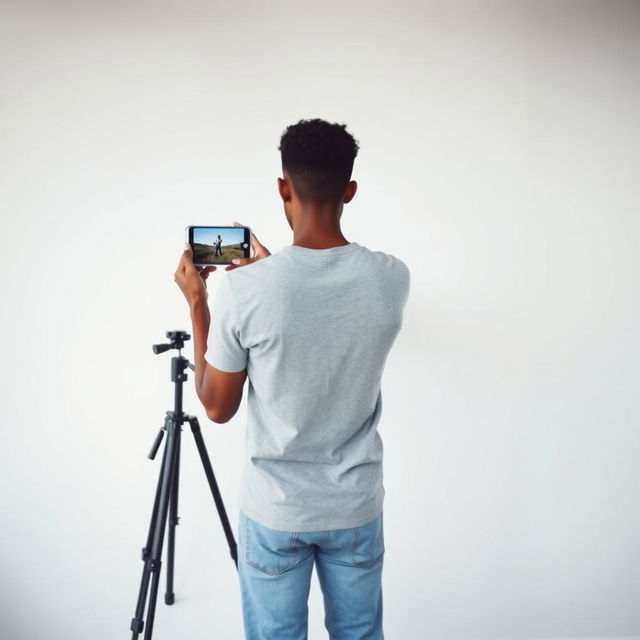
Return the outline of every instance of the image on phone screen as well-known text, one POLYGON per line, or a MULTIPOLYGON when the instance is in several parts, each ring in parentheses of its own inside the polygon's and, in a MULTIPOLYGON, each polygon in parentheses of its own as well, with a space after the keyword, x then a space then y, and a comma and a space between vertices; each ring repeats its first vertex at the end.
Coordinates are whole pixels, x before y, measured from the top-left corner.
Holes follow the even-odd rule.
POLYGON ((193 263, 197 265, 230 264, 233 258, 245 258, 250 257, 250 230, 246 227, 202 227, 194 226, 189 228, 189 241, 193 250, 193 263))

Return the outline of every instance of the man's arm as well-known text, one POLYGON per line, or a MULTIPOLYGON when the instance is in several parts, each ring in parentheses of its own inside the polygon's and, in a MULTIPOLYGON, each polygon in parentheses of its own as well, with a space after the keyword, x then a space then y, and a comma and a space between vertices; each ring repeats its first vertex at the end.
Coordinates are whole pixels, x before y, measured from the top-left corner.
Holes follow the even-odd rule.
POLYGON ((222 424, 228 422, 237 412, 242 399, 244 383, 247 375, 247 368, 237 372, 228 372, 215 368, 206 361, 205 356, 207 349, 207 340, 211 320, 209 308, 205 298, 198 297, 191 302, 190 307, 193 330, 194 348, 195 382, 196 392, 206 411, 207 416, 214 422, 222 424))

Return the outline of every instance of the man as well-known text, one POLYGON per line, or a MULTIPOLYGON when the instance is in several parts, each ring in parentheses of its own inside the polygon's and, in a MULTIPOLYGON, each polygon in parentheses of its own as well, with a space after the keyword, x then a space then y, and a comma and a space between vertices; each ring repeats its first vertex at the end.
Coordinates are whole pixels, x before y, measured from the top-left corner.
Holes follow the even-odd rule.
POLYGON ((215 247, 215 251, 214 256, 215 257, 218 255, 222 255, 221 245, 222 243, 222 239, 220 234, 218 234, 218 235, 214 242, 215 247))
POLYGON ((245 637, 249 640, 298 640, 307 639, 307 603, 314 562, 324 598, 325 624, 332 640, 383 640, 381 579, 384 553, 383 517, 382 444, 377 428, 382 409, 381 380, 385 361, 401 325, 410 285, 408 266, 393 256, 347 240, 339 227, 344 204, 353 200, 358 184, 350 178, 359 146, 343 125, 316 119, 300 121, 284 130, 280 143, 283 177, 276 180, 287 220, 293 232, 293 243, 273 255, 253 236, 254 257, 234 260, 216 293, 211 320, 207 302, 206 278, 216 267, 194 268, 188 244, 174 276, 190 305, 194 339, 196 390, 211 421, 224 424, 234 416, 241 401, 245 379, 249 377, 248 396, 247 454, 242 481, 238 536, 238 559, 245 637))

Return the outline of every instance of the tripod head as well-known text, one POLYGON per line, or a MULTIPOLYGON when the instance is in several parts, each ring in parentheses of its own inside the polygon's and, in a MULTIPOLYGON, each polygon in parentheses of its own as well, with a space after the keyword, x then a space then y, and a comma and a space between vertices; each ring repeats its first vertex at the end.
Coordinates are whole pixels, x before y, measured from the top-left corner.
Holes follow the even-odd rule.
MULTIPOLYGON (((191 337, 187 332, 178 330, 167 331, 166 335, 170 341, 169 343, 156 344, 152 346, 153 352, 158 355, 171 349, 178 349, 178 357, 172 358, 172 379, 174 382, 180 378, 185 368, 195 371, 195 366, 189 362, 187 358, 183 357, 180 352, 184 346, 184 342, 188 341, 191 337)), ((185 375, 182 381, 187 380, 185 375)))
POLYGON ((191 336, 184 331, 175 330, 173 331, 167 331, 166 335, 170 342, 166 343, 153 345, 153 351, 156 355, 172 349, 177 349, 180 351, 184 346, 184 342, 188 341, 191 336))
MULTIPOLYGON (((167 416, 177 416, 180 418, 184 415, 182 411, 182 387, 187 378, 185 371, 188 368, 195 371, 194 365, 190 363, 188 359, 179 352, 184 346, 184 342, 190 339, 190 335, 184 331, 176 330, 171 331, 167 331, 166 335, 170 342, 152 345, 153 353, 158 354, 174 349, 178 349, 178 355, 171 358, 171 381, 175 384, 174 401, 174 410, 167 412, 167 416)), ((163 437, 166 426, 160 431, 148 456, 150 459, 154 459, 163 437)))

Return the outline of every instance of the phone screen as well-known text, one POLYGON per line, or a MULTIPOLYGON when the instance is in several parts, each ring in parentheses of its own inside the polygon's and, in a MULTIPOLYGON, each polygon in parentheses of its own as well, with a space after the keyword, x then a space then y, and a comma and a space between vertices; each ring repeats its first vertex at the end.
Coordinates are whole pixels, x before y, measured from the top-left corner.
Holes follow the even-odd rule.
POLYGON ((232 258, 249 258, 251 247, 250 227, 222 226, 187 226, 188 239, 193 251, 193 264, 200 266, 226 264, 231 264, 232 258))

